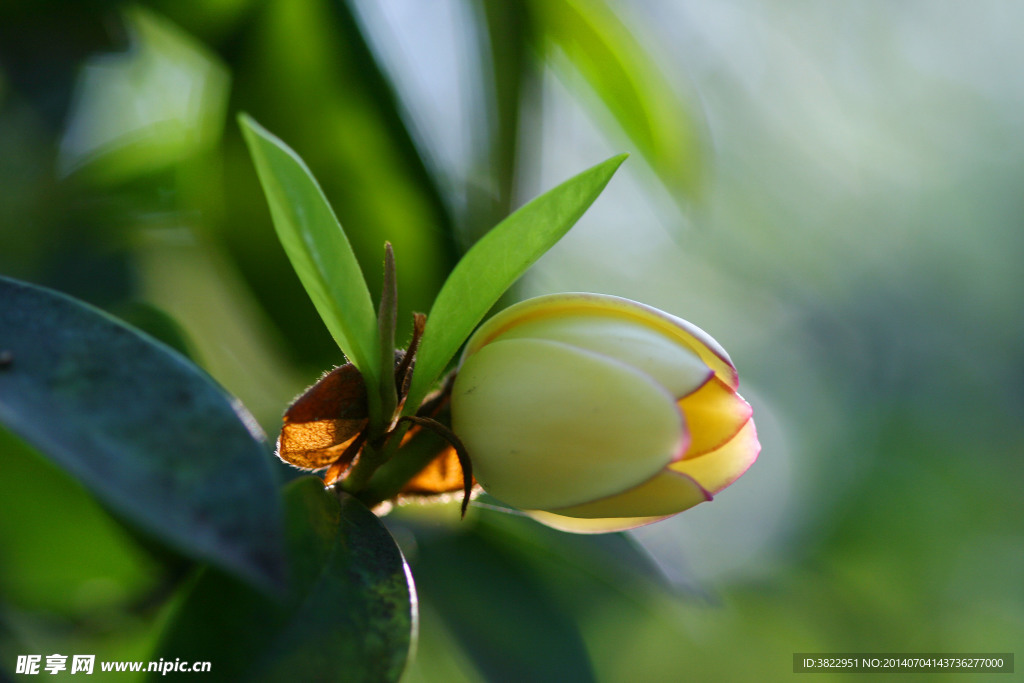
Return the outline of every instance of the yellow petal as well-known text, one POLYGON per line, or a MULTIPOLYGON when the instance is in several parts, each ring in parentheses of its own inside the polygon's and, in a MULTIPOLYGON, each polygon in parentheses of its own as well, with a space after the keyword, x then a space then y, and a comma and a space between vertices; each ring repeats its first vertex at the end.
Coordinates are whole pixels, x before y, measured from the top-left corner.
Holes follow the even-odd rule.
POLYGON ((647 481, 621 493, 580 505, 551 510, 558 515, 577 518, 648 517, 662 517, 680 512, 711 499, 711 494, 690 477, 666 468, 647 481))
POLYGON ((537 521, 557 530, 574 533, 593 534, 624 531, 662 520, 673 515, 657 517, 587 519, 569 517, 543 511, 532 510, 525 512, 537 521))
POLYGON ((688 443, 681 413, 672 396, 647 375, 610 358, 555 342, 526 339, 511 339, 490 343, 465 360, 458 374, 451 398, 453 430, 463 441, 473 463, 474 475, 487 492, 515 507, 546 509, 565 507, 609 496, 646 481, 683 453, 688 443))
POLYGON ((536 297, 511 306, 493 317, 480 327, 467 344, 465 358, 481 347, 519 325, 542 318, 554 318, 587 315, 605 316, 642 324, 665 335, 693 352, 725 382, 734 388, 739 385, 737 373, 726 351, 708 334, 693 324, 649 306, 623 298, 606 295, 583 293, 569 293, 536 297))
POLYGON ((727 443, 715 450, 695 458, 681 460, 670 465, 671 470, 688 475, 714 495, 732 483, 748 469, 757 458, 760 448, 753 419, 748 419, 740 431, 727 443))
POLYGON ((717 449, 731 440, 740 430, 750 418, 752 414, 752 407, 730 387, 717 376, 713 377, 696 391, 679 400, 678 405, 682 409, 691 438, 691 443, 685 454, 684 459, 697 457, 717 449))
POLYGON ((714 371, 716 375, 734 389, 739 385, 738 373, 725 349, 710 335, 698 326, 688 321, 669 314, 651 309, 676 323, 678 339, 689 346, 714 371))

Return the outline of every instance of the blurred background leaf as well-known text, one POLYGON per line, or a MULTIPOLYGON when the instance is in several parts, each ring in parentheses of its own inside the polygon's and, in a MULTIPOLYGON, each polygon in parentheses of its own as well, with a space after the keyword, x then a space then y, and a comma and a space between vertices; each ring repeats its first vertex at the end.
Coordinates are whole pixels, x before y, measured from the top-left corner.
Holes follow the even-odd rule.
POLYGON ((129 43, 124 53, 99 55, 85 61, 77 78, 72 114, 62 135, 58 152, 58 169, 64 175, 91 164, 89 176, 91 181, 112 184, 182 163, 217 142, 223 118, 228 75, 220 61, 171 23, 147 10, 135 7, 124 12, 124 26, 129 43))
POLYGON ((556 58, 555 65, 561 68, 567 81, 582 80, 581 85, 590 89, 616 124, 643 156, 671 194, 681 200, 698 198, 705 161, 701 142, 704 131, 699 111, 685 105, 674 91, 677 87, 664 76, 650 54, 609 6, 600 1, 554 0, 531 2, 531 8, 537 15, 542 50, 555 48, 566 63, 556 58))
MULTIPOLYGON (((1017 483, 1024 474, 1024 296, 1021 180, 1024 170, 1020 26, 1024 9, 996 0, 967 4, 722 1, 509 3, 486 0, 148 0, 15 0, 0 7, 0 272, 57 288, 139 323, 154 335, 183 347, 273 433, 289 400, 342 358, 279 246, 243 141, 226 117, 245 109, 304 157, 340 217, 374 294, 383 241, 395 244, 403 337, 413 310, 426 311, 459 254, 522 202, 616 152, 634 155, 576 227, 529 272, 510 299, 556 291, 598 291, 640 300, 691 320, 716 336, 735 359, 765 447, 756 466, 712 504, 623 537, 645 562, 596 581, 574 568, 614 567, 623 550, 598 539, 550 540, 530 521, 475 506, 461 527, 456 507, 404 508, 387 522, 424 576, 424 632, 410 680, 486 680, 490 644, 465 637, 477 606, 449 605, 451 585, 501 556, 506 595, 543 596, 564 610, 556 628, 583 674, 603 680, 788 679, 793 651, 1009 651, 1024 638, 1024 505, 1017 483), (133 127, 153 140, 112 136, 104 107, 81 109, 98 65, 111 66, 109 88, 126 104, 114 120, 175 122, 133 127), (68 164, 72 126, 79 140, 118 140, 68 164), (518 530, 499 536, 483 519, 493 513, 518 530), (180 88, 152 88, 172 73, 180 88)), ((19 579, 0 583, 0 652, 9 640, 64 647, 103 632, 107 647, 138 651, 160 616, 130 606, 171 571, 128 539, 114 540, 95 523, 96 548, 118 548, 109 568, 82 562, 108 578, 107 600, 80 599, 71 561, 47 573, 54 613, 19 579)), ((60 525, 67 507, 29 496, 50 480, 5 443, 2 466, 17 457, 26 495, 2 498, 3 512, 25 511, 25 533, 0 537, 0 552, 43 558, 54 552, 37 521, 60 525)))
POLYGON ((161 606, 190 565, 129 532, 105 510, 83 486, 1 427, 0 439, 4 476, 0 478, 0 494, 5 510, 0 519, 0 595, 4 596, 0 613, 0 652, 4 653, 3 669, 13 671, 9 653, 59 652, 68 649, 111 659, 144 657, 152 647, 152 625, 161 606))

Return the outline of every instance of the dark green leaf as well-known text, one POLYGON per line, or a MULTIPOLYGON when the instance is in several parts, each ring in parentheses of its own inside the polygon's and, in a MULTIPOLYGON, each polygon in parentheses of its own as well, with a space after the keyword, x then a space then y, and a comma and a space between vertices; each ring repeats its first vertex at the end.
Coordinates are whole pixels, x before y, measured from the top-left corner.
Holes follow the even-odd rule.
POLYGON ((262 588, 273 589, 283 583, 282 536, 270 456, 265 439, 246 410, 189 361, 94 308, 52 291, 0 277, 0 421, 84 484, 101 501, 135 525, 188 555, 214 564, 262 588))
POLYGON ((131 301, 112 311, 120 320, 165 344, 184 356, 193 360, 198 357, 193 343, 185 329, 176 319, 160 308, 148 302, 136 301, 131 301))
POLYGON ((405 561, 390 535, 373 513, 347 495, 341 503, 316 478, 306 477, 290 484, 285 495, 292 579, 286 601, 274 602, 219 572, 209 571, 198 580, 173 620, 152 659, 210 661, 214 681, 393 681, 401 677, 415 630, 415 595, 405 561))
POLYGON ((519 555, 520 549, 488 534, 486 529, 465 522, 461 533, 432 538, 425 534, 418 539, 418 552, 414 569, 423 599, 442 617, 447 627, 486 679, 495 681, 570 682, 595 680, 595 674, 577 623, 578 615, 570 613, 519 555))
POLYGON ((377 386, 380 374, 377 320, 367 285, 347 237, 322 191, 306 165, 294 151, 248 116, 243 114, 238 118, 265 192, 279 238, 299 277, 332 335, 353 364, 362 372, 369 386, 377 386))
POLYGON ((495 227, 470 249, 450 274, 429 313, 406 404, 406 413, 412 413, 464 341, 505 290, 570 229, 599 195, 627 155, 621 153, 579 174, 523 206, 495 227))
POLYGON ((699 194, 703 157, 701 145, 703 120, 674 94, 672 85, 659 70, 649 52, 631 33, 611 9, 598 0, 543 0, 532 3, 542 30, 563 52, 669 190, 691 197, 699 194))

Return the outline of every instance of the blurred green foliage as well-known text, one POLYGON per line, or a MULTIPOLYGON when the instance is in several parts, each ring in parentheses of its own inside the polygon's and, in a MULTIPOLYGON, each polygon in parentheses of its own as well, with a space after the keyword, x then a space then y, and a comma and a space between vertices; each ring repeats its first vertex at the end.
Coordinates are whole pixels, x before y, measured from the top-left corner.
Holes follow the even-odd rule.
MULTIPOLYGON (((1019 27, 1024 9, 994 1, 967 3, 576 2, 265 0, 153 0, 130 5, 114 0, 18 0, 0 5, 0 272, 84 298, 188 352, 275 433, 286 402, 341 357, 282 251, 233 114, 245 110, 300 152, 324 187, 375 293, 384 239, 395 244, 403 335, 413 310, 426 311, 459 254, 525 198, 617 151, 635 153, 581 223, 532 272, 519 294, 588 289, 638 299, 698 323, 731 350, 765 447, 754 468, 714 502, 627 536, 590 538, 561 535, 505 512, 476 505, 462 524, 454 507, 402 508, 385 520, 409 557, 422 600, 422 635, 408 681, 500 680, 503 674, 543 680, 779 680, 790 676, 793 651, 1012 651, 1024 638, 1024 315, 1024 214, 1019 27)), ((186 562, 130 534, 74 482, 4 433, 0 450, 0 671, 20 652, 62 652, 145 660, 179 591, 186 562)))

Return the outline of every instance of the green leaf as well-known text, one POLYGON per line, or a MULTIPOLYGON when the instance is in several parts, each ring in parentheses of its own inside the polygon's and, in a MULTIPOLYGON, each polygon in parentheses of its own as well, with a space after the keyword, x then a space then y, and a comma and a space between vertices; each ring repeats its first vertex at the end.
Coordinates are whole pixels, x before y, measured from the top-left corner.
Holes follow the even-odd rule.
POLYGON ((505 290, 570 229, 599 195, 628 154, 620 154, 592 167, 528 203, 509 216, 477 242, 466 254, 448 277, 429 313, 414 372, 405 410, 407 414, 413 412, 465 340, 505 290))
MULTIPOLYGON (((400 99, 368 43, 363 13, 352 0, 262 0, 252 3, 241 33, 232 39, 234 44, 247 47, 234 53, 232 99, 301 153, 331 201, 367 278, 371 294, 377 295, 377 265, 383 241, 391 241, 402 265, 397 275, 399 292, 398 339, 408 338, 412 311, 426 311, 463 250, 456 247, 454 222, 445 180, 428 148, 417 148, 423 136, 413 135, 418 111, 400 99)), ((302 311, 284 310, 276 277, 261 282, 265 261, 254 247, 252 230, 234 227, 235 253, 244 254, 247 279, 261 292, 261 299, 275 306, 274 319, 302 324, 302 311)), ((243 206, 252 197, 235 183, 236 211, 247 211, 243 206)), ((323 358, 322 347, 315 350, 323 358)))
POLYGON ((367 386, 377 386, 380 374, 377 320, 368 288, 349 241, 322 191, 306 165, 295 152, 246 114, 240 114, 239 121, 266 195, 278 236, 294 268, 326 325, 343 351, 364 376, 367 386))
POLYGON ((449 631, 482 674, 483 680, 547 682, 593 681, 597 678, 579 628, 581 614, 568 611, 562 597, 541 581, 537 573, 523 561, 521 548, 488 534, 486 529, 471 522, 458 533, 439 537, 422 534, 417 538, 418 553, 413 567, 425 604, 438 613, 449 631))
POLYGON ((78 480, 101 501, 130 522, 187 555, 216 565, 260 587, 272 590, 283 584, 282 534, 269 448, 250 414, 190 361, 90 306, 50 290, 0 277, 0 422, 78 480))
MULTIPOLYGON (((403 671, 414 635, 415 595, 408 569, 398 547, 376 516, 348 495, 340 502, 314 477, 305 477, 289 484, 285 495, 292 580, 286 601, 274 602, 221 573, 210 570, 201 576, 172 620, 152 659, 210 661, 214 681, 396 681, 403 671)), ((151 680, 163 680, 160 674, 150 674, 151 680)))
POLYGON ((604 105, 614 119, 669 190, 692 198, 699 196, 703 170, 702 119, 674 93, 673 84, 661 73, 649 51, 638 41, 610 8, 599 0, 534 0, 533 7, 543 33, 558 46, 604 105))

